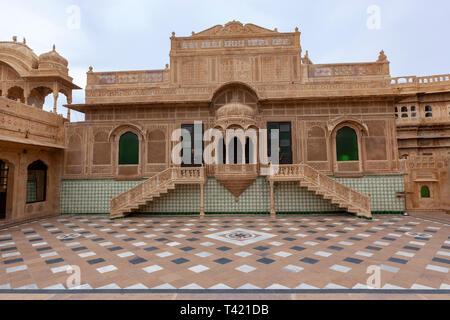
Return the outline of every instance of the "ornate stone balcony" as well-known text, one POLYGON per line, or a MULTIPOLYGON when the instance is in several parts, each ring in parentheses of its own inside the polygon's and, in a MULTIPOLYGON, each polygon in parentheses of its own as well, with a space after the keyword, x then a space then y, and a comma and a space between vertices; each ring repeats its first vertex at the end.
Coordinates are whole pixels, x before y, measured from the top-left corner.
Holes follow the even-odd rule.
POLYGON ((217 181, 221 184, 235 196, 237 203, 240 196, 250 185, 252 185, 259 175, 259 166, 251 164, 222 164, 210 166, 209 172, 214 175, 217 181))
POLYGON ((10 142, 34 145, 61 149, 65 148, 64 124, 66 120, 62 116, 52 113, 44 111, 38 108, 34 107, 2 97, 0 97, 0 140, 10 142))

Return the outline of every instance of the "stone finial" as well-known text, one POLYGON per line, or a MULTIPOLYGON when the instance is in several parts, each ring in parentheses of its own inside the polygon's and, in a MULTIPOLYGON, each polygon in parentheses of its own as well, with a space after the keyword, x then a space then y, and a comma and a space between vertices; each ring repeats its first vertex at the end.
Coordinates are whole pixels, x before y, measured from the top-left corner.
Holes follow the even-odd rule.
POLYGON ((170 69, 169 68, 169 64, 166 64, 165 67, 166 70, 170 69))
POLYGON ((13 38, 13 42, 17 42, 17 36, 13 36, 12 40, 13 38))
POLYGON ((193 37, 195 34, 195 32, 193 30, 191 34, 193 37))
POLYGON ((175 37, 175 32, 172 32, 172 37, 175 37))
POLYGON ((302 60, 302 63, 305 64, 312 64, 312 62, 309 57, 309 52, 310 51, 306 50, 305 55, 302 60))
POLYGON ((93 71, 93 67, 91 66, 89 66, 89 72, 92 73, 93 71))
POLYGON ((23 44, 26 44, 26 38, 24 36, 23 40, 23 44))
POLYGON ((53 44, 53 51, 56 51, 56 46, 57 45, 53 44))
POLYGON ((299 28, 297 26, 295 29, 296 34, 297 33, 299 32, 299 28))
POLYGON ((274 32, 278 32, 278 29, 276 28, 274 28, 274 32))
POLYGON ((387 61, 387 57, 384 52, 384 51, 383 49, 380 53, 377 61, 380 62, 385 62, 387 61))

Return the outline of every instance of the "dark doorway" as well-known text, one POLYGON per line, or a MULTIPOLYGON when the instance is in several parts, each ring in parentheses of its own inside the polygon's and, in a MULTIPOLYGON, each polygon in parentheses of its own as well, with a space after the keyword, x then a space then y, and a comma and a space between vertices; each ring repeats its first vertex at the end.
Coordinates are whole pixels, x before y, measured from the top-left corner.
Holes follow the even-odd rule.
POLYGON ((203 151, 204 147, 203 134, 203 125, 199 125, 195 131, 195 124, 184 124, 180 127, 183 129, 183 136, 181 156, 182 156, 182 167, 201 167, 203 164, 203 151))
POLYGON ((0 219, 5 219, 6 217, 7 194, 8 178, 9 168, 6 163, 0 160, 0 219))
POLYGON ((282 165, 292 164, 293 162, 292 146, 291 127, 291 122, 269 122, 267 125, 268 131, 267 129, 268 140, 267 138, 268 144, 268 156, 271 157, 271 134, 272 130, 279 130, 279 164, 282 165))

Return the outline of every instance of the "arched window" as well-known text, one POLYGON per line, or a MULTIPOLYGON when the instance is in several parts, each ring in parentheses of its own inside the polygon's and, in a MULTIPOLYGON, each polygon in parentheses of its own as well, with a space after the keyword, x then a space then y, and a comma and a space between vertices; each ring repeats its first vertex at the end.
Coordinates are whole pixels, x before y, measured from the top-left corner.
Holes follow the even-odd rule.
POLYGON ((257 164, 255 163, 254 162, 254 152, 255 154, 254 142, 251 138, 247 137, 246 139, 245 146, 245 164, 257 164))
POLYGON ((139 165, 139 139, 137 135, 131 132, 127 132, 120 137, 119 146, 119 165, 139 165))
POLYGON ((26 202, 29 203, 43 202, 46 201, 47 172, 47 166, 41 161, 39 160, 34 162, 28 166, 27 189, 27 195, 26 202))
POLYGON ((228 158, 229 164, 243 164, 243 156, 245 156, 245 150, 243 150, 241 140, 236 137, 235 137, 229 142, 228 149, 228 158))
POLYGON ((417 117, 417 113, 416 110, 417 112, 416 106, 411 106, 410 111, 411 109, 411 118, 415 118, 417 117))
POLYGON ((422 186, 421 191, 421 198, 430 198, 431 196, 430 190, 428 186, 422 186))
POLYGON ((433 117, 433 113, 432 115, 433 110, 431 106, 429 106, 429 105, 425 107, 425 116, 426 118, 430 118, 433 117))
POLYGON ((218 156, 217 158, 218 164, 226 164, 226 148, 225 143, 223 138, 220 138, 218 142, 217 149, 218 147, 217 153, 218 151, 218 156))
POLYGON ((349 127, 344 127, 337 131, 336 137, 336 141, 337 161, 359 161, 358 148, 358 141, 356 131, 349 127))

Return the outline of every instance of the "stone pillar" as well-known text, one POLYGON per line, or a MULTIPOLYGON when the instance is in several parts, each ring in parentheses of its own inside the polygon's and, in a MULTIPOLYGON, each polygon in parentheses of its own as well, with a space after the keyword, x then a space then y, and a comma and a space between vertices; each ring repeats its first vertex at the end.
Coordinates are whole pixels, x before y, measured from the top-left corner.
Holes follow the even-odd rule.
POLYGON ((272 181, 270 181, 270 213, 271 217, 275 217, 276 215, 275 207, 274 190, 274 182, 272 181))
POLYGON ((29 84, 27 81, 24 86, 24 91, 23 89, 24 95, 24 103, 27 105, 29 105, 29 99, 30 93, 29 84))
MULTIPOLYGON (((71 118, 70 120, 71 116, 71 109, 69 108, 67 108, 67 119, 70 123, 71 118)), ((72 98, 70 95, 67 99, 68 106, 69 105, 73 104, 72 103, 72 98)))
POLYGON ((200 184, 200 216, 203 217, 205 216, 204 205, 204 184, 202 184, 204 183, 200 184))
POLYGON ((53 113, 55 113, 56 115, 57 111, 57 102, 59 93, 57 91, 55 92, 55 91, 53 92, 54 100, 53 113))

